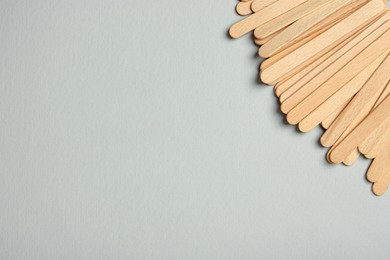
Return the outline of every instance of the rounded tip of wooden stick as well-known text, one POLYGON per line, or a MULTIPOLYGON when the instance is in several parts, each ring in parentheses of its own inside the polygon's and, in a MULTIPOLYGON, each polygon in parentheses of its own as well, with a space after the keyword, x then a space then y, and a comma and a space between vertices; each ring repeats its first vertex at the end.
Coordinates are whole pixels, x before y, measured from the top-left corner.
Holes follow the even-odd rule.
POLYGON ((263 58, 269 58, 270 56, 270 54, 269 56, 267 52, 264 48, 263 49, 264 45, 260 47, 258 51, 258 55, 263 58))
POLYGON ((229 29, 229 33, 230 37, 234 38, 235 39, 239 38, 240 36, 238 34, 236 28, 235 30, 235 25, 234 25, 229 29))
POLYGON ((286 119, 289 124, 293 125, 297 125, 299 122, 294 114, 290 113, 288 113, 286 119))
POLYGON ((334 163, 337 164, 337 163, 341 163, 343 160, 344 159, 342 153, 341 155, 338 149, 336 149, 332 150, 329 154, 329 160, 334 163))
POLYGON ((280 107, 281 107, 281 111, 285 114, 287 114, 291 110, 288 104, 288 102, 286 103, 283 101, 285 100, 283 96, 283 93, 280 97, 280 99, 282 103, 280 107))
POLYGON ((360 156, 360 154, 357 149, 353 149, 355 150, 344 160, 343 159, 343 164, 347 166, 351 166, 357 161, 360 156))
POLYGON ((344 160, 342 163, 346 166, 351 166, 354 164, 354 160, 352 163, 352 161, 344 160))
POLYGON ((329 141, 326 135, 326 132, 321 136, 320 141, 321 145, 324 147, 331 147, 333 144, 330 142, 329 141))
POLYGON ((373 159, 378 155, 373 152, 370 152, 365 154, 361 153, 365 158, 369 159, 373 159))
POLYGON ((261 39, 265 37, 262 37, 261 33, 260 28, 256 28, 253 33, 255 38, 261 39))
POLYGON ((304 121, 301 121, 298 125, 298 129, 302 132, 306 133, 311 131, 315 126, 311 126, 311 125, 304 121))
POLYGON ((245 16, 251 14, 252 12, 251 7, 250 9, 250 4, 240 1, 242 2, 239 2, 236 6, 236 10, 237 14, 242 15, 240 16, 245 16))
POLYGON ((262 82, 269 85, 273 85, 276 83, 272 80, 272 76, 270 74, 267 70, 263 70, 265 71, 261 71, 260 75, 261 79, 262 82))
POLYGON ((326 159, 329 164, 333 164, 335 163, 331 161, 330 156, 331 150, 329 150, 326 155, 326 159))
POLYGON ((275 91, 276 96, 280 98, 282 93, 282 89, 281 91, 280 88, 276 88, 275 91))
POLYGON ((375 195, 380 196, 384 195, 388 189, 388 184, 387 186, 386 184, 379 182, 372 184, 372 190, 375 195))
POLYGON ((237 4, 235 9, 237 14, 240 15, 241 15, 240 12, 240 6, 239 5, 241 2, 237 4))
POLYGON ((288 91, 287 93, 285 92, 281 94, 280 97, 280 102, 283 103, 290 97, 288 91))

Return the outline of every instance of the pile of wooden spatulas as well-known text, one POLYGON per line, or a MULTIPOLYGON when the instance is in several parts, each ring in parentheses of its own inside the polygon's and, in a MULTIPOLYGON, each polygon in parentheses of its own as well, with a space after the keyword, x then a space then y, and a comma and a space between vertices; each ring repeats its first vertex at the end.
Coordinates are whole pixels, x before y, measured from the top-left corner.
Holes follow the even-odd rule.
POLYGON ((387 7, 387 0, 241 0, 236 7, 237 12, 246 17, 232 26, 229 32, 234 39, 253 31, 254 42, 259 46, 259 55, 264 58, 260 68, 260 77, 262 82, 275 86, 275 92, 281 103, 281 111, 285 113, 289 124, 297 125, 300 131, 307 132, 319 125, 326 129, 320 140, 323 147, 329 147, 327 158, 330 163, 343 163, 351 166, 361 154, 373 161, 367 173, 367 179, 373 183, 373 192, 377 195, 384 195, 390 184, 390 11, 387 7))

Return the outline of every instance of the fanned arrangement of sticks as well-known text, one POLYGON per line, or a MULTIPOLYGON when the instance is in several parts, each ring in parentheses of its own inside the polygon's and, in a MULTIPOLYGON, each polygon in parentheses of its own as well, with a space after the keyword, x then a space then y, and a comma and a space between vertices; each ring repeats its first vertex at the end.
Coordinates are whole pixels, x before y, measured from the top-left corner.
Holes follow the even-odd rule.
POLYGON ((259 46, 259 56, 265 58, 260 67, 260 80, 266 84, 274 85, 276 95, 280 101, 281 111, 286 114, 287 122, 292 125, 297 125, 300 131, 307 132, 320 125, 326 130, 319 141, 324 147, 328 147, 327 160, 331 163, 343 163, 351 166, 361 154, 372 161, 366 177, 372 184, 372 190, 377 195, 385 194, 390 184, 390 11, 387 7, 387 0, 242 0, 235 6, 238 13, 246 17, 232 26, 229 32, 234 39, 253 31, 254 42, 259 46))

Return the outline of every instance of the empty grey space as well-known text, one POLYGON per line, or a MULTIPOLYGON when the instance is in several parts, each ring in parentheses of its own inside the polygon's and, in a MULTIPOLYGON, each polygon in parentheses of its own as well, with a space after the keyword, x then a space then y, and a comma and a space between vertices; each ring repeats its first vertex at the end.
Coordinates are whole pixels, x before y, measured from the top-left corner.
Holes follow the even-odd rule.
POLYGON ((228 39, 227 32, 229 26, 241 18, 234 13, 235 0, 200 1, 68 0, 51 1, 1 0, 0 8, 0 260, 91 259, 249 259, 390 259, 388 241, 390 234, 390 194, 380 197, 373 196, 364 174, 370 162, 361 158, 354 166, 328 165, 325 160, 326 150, 317 143, 323 129, 304 134, 285 124, 272 88, 257 83, 259 59, 249 35, 239 40, 228 39))

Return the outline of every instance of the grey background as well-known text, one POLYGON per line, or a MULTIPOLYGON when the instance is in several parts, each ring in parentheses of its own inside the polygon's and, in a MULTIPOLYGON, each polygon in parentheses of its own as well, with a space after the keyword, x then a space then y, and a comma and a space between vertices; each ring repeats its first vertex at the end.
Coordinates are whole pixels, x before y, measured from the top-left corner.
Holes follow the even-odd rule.
POLYGON ((259 62, 249 36, 239 40, 231 40, 226 35, 227 28, 240 18, 234 12, 235 1, 182 1, 176 0, 154 1, 100 1, 1 0, 0 5, 0 217, 0 259, 307 259, 389 259, 390 194, 380 197, 373 196, 364 175, 369 162, 362 159, 352 167, 330 166, 325 161, 326 150, 317 145, 322 129, 301 135, 292 127, 284 124, 272 88, 260 85, 256 81, 259 62))

